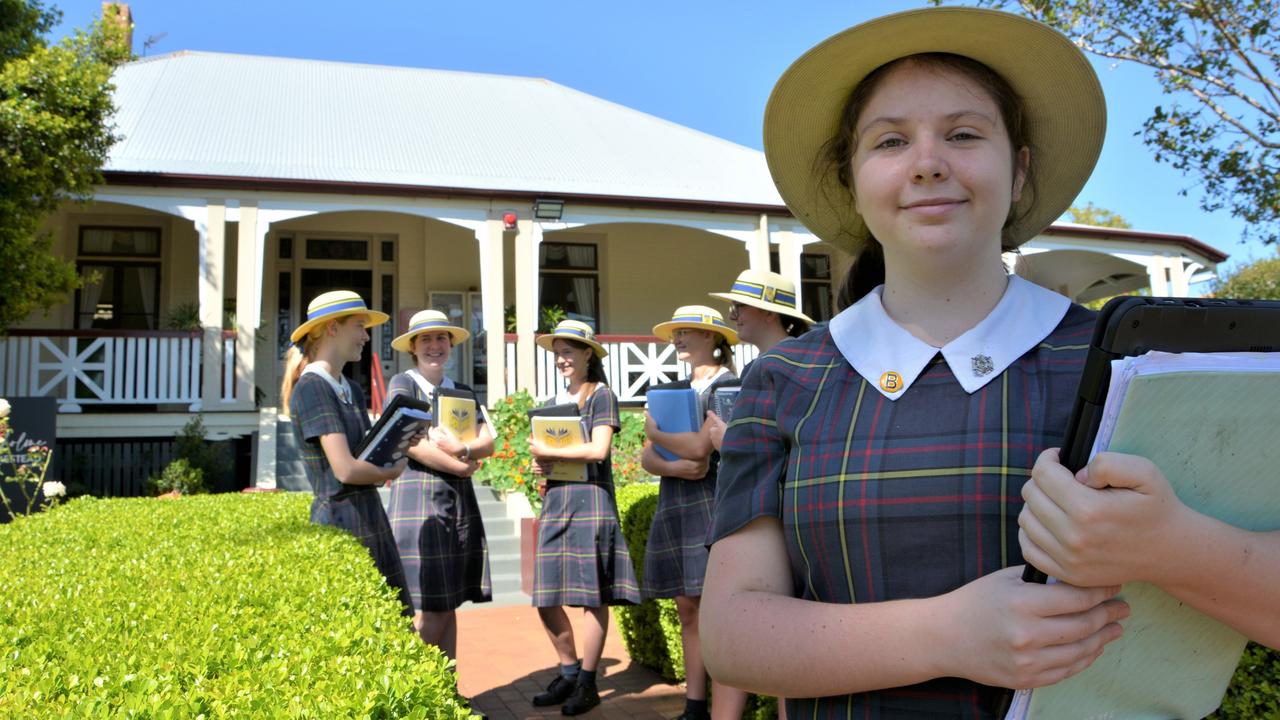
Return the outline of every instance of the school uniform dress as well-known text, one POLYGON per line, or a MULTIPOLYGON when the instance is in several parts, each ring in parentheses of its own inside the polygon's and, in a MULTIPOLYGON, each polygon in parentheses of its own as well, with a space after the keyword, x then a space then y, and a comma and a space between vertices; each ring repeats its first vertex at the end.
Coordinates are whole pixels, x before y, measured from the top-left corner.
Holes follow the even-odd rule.
MULTIPOLYGON (((661 477, 658 501, 647 541, 642 579, 643 594, 647 598, 701 597, 708 557, 708 534, 711 529, 719 453, 713 451, 707 473, 701 480, 692 481, 668 476, 661 477)), ((725 367, 709 382, 692 384, 698 393, 699 417, 704 417, 715 389, 723 382, 732 380, 736 377, 725 367)))
MULTIPOLYGON (((588 480, 584 482, 548 481, 538 526, 538 544, 532 602, 535 607, 573 606, 594 607, 640 603, 640 593, 629 552, 621 530, 614 492, 610 454, 601 461, 587 464, 588 480)), ((608 386, 600 384, 583 407, 582 426, 588 438, 595 427, 608 426, 620 431, 620 421, 617 398, 608 386)))
MULTIPOLYGON (((414 611, 443 612, 453 610, 466 601, 487 603, 492 597, 486 535, 472 480, 437 471, 410 459, 407 470, 391 484, 390 500, 387 512, 408 583, 414 611)), ((394 375, 388 384, 387 403, 397 394, 430 403, 433 386, 416 371, 394 375)), ((472 390, 445 377, 443 387, 472 390)))
POLYGON ((406 614, 411 602, 400 559, 376 485, 344 485, 336 477, 320 443, 322 435, 337 433, 344 435, 350 447, 355 448, 370 426, 361 389, 348 383, 345 376, 339 384, 315 365, 306 367, 294 387, 290 402, 292 424, 307 478, 311 484, 314 497, 310 513, 310 522, 341 528, 355 536, 369 551, 377 567, 392 588, 397 589, 406 614))
MULTIPOLYGON (((1023 563, 1017 538, 1020 492, 1040 452, 1062 441, 1091 334, 1095 314, 1055 294, 1013 276, 1001 301, 985 320, 940 350, 915 338, 887 317, 878 289, 822 327, 781 345, 760 358, 747 377, 723 445, 713 538, 719 540, 764 515, 782 522, 795 597, 826 603, 874 602, 939 596, 998 569, 1023 563)), ((909 687, 818 699, 787 699, 789 718, 990 718, 995 691, 967 680, 947 677, 909 687)))

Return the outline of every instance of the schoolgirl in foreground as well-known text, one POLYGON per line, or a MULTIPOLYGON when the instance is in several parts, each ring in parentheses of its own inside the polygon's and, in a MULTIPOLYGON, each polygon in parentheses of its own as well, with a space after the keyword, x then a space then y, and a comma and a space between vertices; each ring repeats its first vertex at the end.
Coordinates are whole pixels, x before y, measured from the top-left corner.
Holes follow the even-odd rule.
POLYGON ((412 606, 396 544, 376 488, 404 471, 404 461, 388 469, 354 458, 351 452, 371 426, 361 388, 348 382, 341 372, 347 362, 358 362, 369 337, 367 328, 387 322, 388 315, 368 309, 357 293, 339 290, 320 294, 308 305, 307 318, 292 334, 281 391, 281 405, 288 409, 306 473, 314 494, 310 517, 313 523, 336 526, 350 532, 367 548, 389 585, 398 591, 406 614, 410 613, 412 606))
POLYGON ((849 29, 812 49, 786 72, 773 92, 765 117, 765 148, 772 175, 790 209, 819 237, 859 254, 843 295, 856 301, 823 328, 777 346, 752 367, 725 439, 702 620, 705 658, 714 676, 738 687, 788 697, 789 717, 990 717, 991 686, 1025 688, 1050 684, 1086 668, 1120 632, 1128 607, 1112 598, 1123 581, 1147 579, 1265 644, 1280 642, 1273 602, 1280 580, 1280 534, 1234 532, 1181 507, 1152 463, 1127 456, 1099 456, 1078 482, 1055 461, 1092 327, 1093 313, 1005 272, 1000 253, 1028 240, 1065 210, 1087 179, 1100 150, 1106 118, 1102 93, 1089 63, 1067 38, 1036 22, 996 11, 946 7, 890 15, 849 29), (1091 587, 1029 584, 1020 580, 1024 553, 1045 570, 1091 587), (1215 541, 1202 549, 1176 524, 1194 516, 1215 541), (1068 496, 1106 497, 1084 513, 1072 510, 1068 496), (1083 540, 1091 564, 1076 563, 1071 548, 1083 540), (1119 518, 1132 519, 1142 532, 1125 529, 1119 518))
MULTIPOLYGON (((477 438, 466 444, 439 425, 409 451, 409 468, 392 484, 388 513, 413 602, 415 628, 426 643, 437 646, 451 659, 457 659, 456 608, 466 601, 480 603, 492 600, 485 532, 471 477, 478 467, 479 460, 492 454, 494 439, 490 428, 481 422, 477 438)), ((393 349, 410 354, 415 367, 392 377, 387 386, 387 405, 397 394, 430 403, 436 387, 471 389, 444 374, 454 346, 468 340, 471 333, 450 323, 442 311, 424 310, 413 315, 406 331, 392 342, 393 349)))
POLYGON ((595 678, 608 630, 608 605, 640 603, 640 595, 628 549, 621 530, 612 481, 611 442, 620 425, 617 397, 606 383, 601 359, 607 354, 588 325, 569 319, 558 324, 552 333, 538 337, 537 344, 555 354, 555 364, 567 386, 550 403, 575 403, 579 408, 584 432, 589 439, 585 444, 564 448, 551 448, 531 438, 529 444, 537 475, 543 475, 558 461, 586 461, 588 473, 586 482, 539 481, 545 497, 539 521, 533 600, 560 662, 560 673, 544 692, 534 697, 534 706, 561 705, 562 715, 583 714, 600 703, 595 678), (579 662, 572 626, 563 606, 583 607, 585 623, 583 653, 579 662))
MULTIPOLYGON (((739 338, 715 309, 699 305, 678 307, 670 320, 653 327, 653 334, 674 344, 678 359, 691 365, 691 387, 698 393, 700 416, 706 418, 699 431, 678 433, 660 431, 646 412, 646 434, 649 440, 642 454, 642 466, 648 472, 661 478, 659 496, 647 542, 642 583, 643 594, 648 598, 673 598, 679 615, 686 677, 686 709, 678 720, 702 720, 707 717, 707 678, 698 636, 698 612, 707 562, 706 541, 711 525, 718 458, 709 435, 714 416, 709 410, 711 394, 720 382, 735 379, 732 350, 739 338), (656 443, 679 457, 669 461, 657 453, 656 443)), ((747 700, 744 692, 713 682, 715 718, 740 718, 747 700)))

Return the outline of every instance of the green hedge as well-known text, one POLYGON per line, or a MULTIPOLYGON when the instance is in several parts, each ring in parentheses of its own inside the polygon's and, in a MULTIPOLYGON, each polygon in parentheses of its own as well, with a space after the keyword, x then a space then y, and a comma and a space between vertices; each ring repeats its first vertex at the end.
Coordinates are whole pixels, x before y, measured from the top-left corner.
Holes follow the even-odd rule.
MULTIPOLYGON (((647 600, 637 606, 616 606, 612 608, 615 621, 630 658, 636 662, 653 669, 669 681, 676 682, 685 680, 683 651, 678 614, 673 599, 647 600)), ((617 503, 623 532, 635 568, 637 579, 642 581, 644 562, 649 532, 658 503, 659 483, 636 483, 616 490, 617 503)), ((778 717, 774 698, 764 698, 752 695, 743 717, 752 720, 771 720, 778 717)))
POLYGON ((1280 718, 1280 651, 1273 650, 1251 643, 1246 649, 1219 710, 1209 717, 1230 720, 1251 720, 1255 718, 1280 718))
POLYGON ((454 699, 452 671, 445 657, 418 640, 365 550, 350 534, 308 523, 309 494, 187 496, 178 500, 85 498, 0 528, 0 717, 277 718, 466 718, 469 713, 454 699))

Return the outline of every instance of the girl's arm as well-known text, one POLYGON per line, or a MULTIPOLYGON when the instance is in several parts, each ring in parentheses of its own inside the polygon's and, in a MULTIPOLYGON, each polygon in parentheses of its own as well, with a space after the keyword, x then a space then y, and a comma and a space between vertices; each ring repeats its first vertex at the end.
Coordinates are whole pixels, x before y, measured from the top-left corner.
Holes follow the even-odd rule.
POLYGON ((721 450, 725 433, 727 428, 726 422, 720 418, 713 412, 709 412, 706 427, 708 431, 708 436, 713 448, 717 451, 721 450))
POLYGON ((381 468, 368 462, 355 458, 351 453, 347 438, 344 433, 327 433, 320 436, 319 440, 328 462, 339 482, 350 485, 379 485, 398 476, 404 471, 407 461, 401 460, 390 468, 381 468))
POLYGON ((774 517, 761 517, 712 545, 700 615, 700 627, 704 658, 711 675, 725 684, 757 693, 790 697, 823 697, 910 685, 940 677, 964 677, 989 685, 1022 688, 1049 685, 1084 669, 1100 655, 1104 645, 1122 634, 1117 621, 1127 615, 1127 605, 1110 599, 1119 588, 1082 589, 1063 584, 1034 585, 1021 582, 1021 567, 1009 568, 979 579, 948 594, 932 598, 856 604, 823 603, 791 598, 793 583, 781 523, 774 517))
POLYGON ((592 429, 591 438, 588 442, 564 448, 551 448, 531 438, 529 440, 530 450, 536 460, 545 461, 570 461, 599 462, 609 457, 614 428, 606 425, 598 425, 592 429))
POLYGON ((709 410, 699 431, 674 433, 659 430, 656 423, 645 410, 645 432, 649 440, 663 447, 680 457, 688 459, 697 459, 708 457, 715 448, 712 444, 710 436, 710 425, 713 414, 709 410))
MULTIPOLYGON (((434 470, 462 477, 471 476, 477 467, 476 463, 463 460, 443 448, 435 441, 440 435, 447 434, 447 430, 433 428, 422 439, 408 449, 409 456, 416 461, 434 470)), ((460 449, 461 443, 455 442, 460 449)))
POLYGON ((1236 528, 1190 509, 1177 498, 1164 475, 1152 462, 1138 456, 1101 452, 1076 476, 1060 464, 1056 448, 1043 452, 1022 492, 1026 503, 1019 517, 1021 546, 1026 560, 1050 575, 1083 586, 1141 581, 1156 584, 1179 600, 1227 624, 1248 637, 1270 647, 1280 647, 1280 613, 1276 613, 1276 598, 1280 593, 1280 531, 1254 532, 1236 528))
POLYGON ((667 460, 660 455, 651 442, 646 442, 643 449, 641 467, 652 475, 660 477, 673 477, 693 481, 699 481, 706 477, 709 467, 709 458, 704 458, 700 460, 689 460, 685 459, 667 460))

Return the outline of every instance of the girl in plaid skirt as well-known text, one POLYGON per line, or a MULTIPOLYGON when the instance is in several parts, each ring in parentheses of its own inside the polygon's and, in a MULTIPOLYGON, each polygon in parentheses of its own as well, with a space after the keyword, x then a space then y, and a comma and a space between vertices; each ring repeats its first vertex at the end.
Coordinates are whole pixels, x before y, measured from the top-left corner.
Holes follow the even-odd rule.
POLYGON ((588 325, 566 319, 552 333, 538 338, 538 344, 554 353, 556 366, 568 385, 552 402, 576 404, 580 410, 583 430, 590 441, 566 448, 551 448, 530 438, 536 473, 544 476, 557 461, 587 462, 587 482, 539 481, 544 502, 538 525, 538 540, 533 601, 559 659, 560 673, 544 692, 534 698, 534 706, 562 705, 564 715, 583 714, 600 703, 595 679, 608 627, 608 605, 639 603, 640 595, 630 557, 621 529, 612 484, 611 438, 620 428, 617 399, 606 383, 601 359, 606 353, 588 325), (572 626, 564 609, 564 605, 583 607, 585 622, 583 654, 579 663, 572 626))
MULTIPOLYGON (((643 451, 642 464, 647 471, 661 478, 658 502, 647 541, 642 585, 646 598, 674 598, 681 625, 681 636, 686 674, 686 709, 678 720, 704 720, 707 716, 707 679, 698 636, 698 614, 707 560, 706 540, 710 529, 718 459, 709 434, 716 417, 709 409, 711 395, 720 382, 735 379, 732 350, 739 338, 716 310, 703 306, 678 307, 671 320, 653 327, 653 334, 674 344, 679 361, 691 364, 691 387, 698 393, 700 413, 705 420, 697 432, 674 433, 661 431, 647 412, 645 430, 649 441, 643 451), (657 444, 679 457, 668 461, 654 448, 657 444)), ((716 718, 740 718, 746 704, 746 693, 712 681, 716 718)))
POLYGON ((341 371, 347 362, 358 362, 369 335, 366 328, 385 323, 389 316, 367 308, 358 294, 346 290, 323 293, 309 304, 306 321, 293 331, 281 393, 281 405, 288 409, 308 479, 314 491, 311 522, 339 527, 351 533, 366 547, 389 585, 398 591, 405 614, 410 613, 411 603, 401 563, 376 487, 399 475, 406 465, 403 461, 388 469, 354 458, 351 452, 370 427, 364 397, 359 386, 350 383, 341 371))
MULTIPOLYGON (((494 442, 490 427, 481 423, 476 439, 464 443, 439 424, 409 450, 409 467, 392 485, 388 514, 408 583, 414 611, 414 625, 425 643, 438 646, 450 659, 456 659, 457 639, 456 608, 464 602, 487 602, 492 599, 485 532, 471 479, 480 459, 492 454, 494 442)), ((392 347, 413 357, 415 367, 392 377, 388 384, 387 405, 396 394, 431 403, 435 387, 471 389, 444 375, 454 345, 469 340, 470 332, 449 322, 442 312, 427 309, 412 316, 407 330, 392 342, 392 347)))

